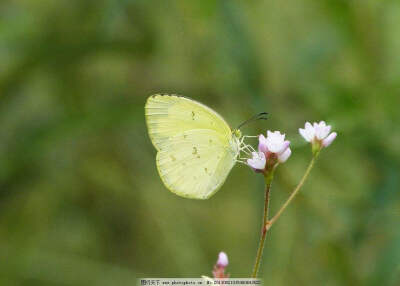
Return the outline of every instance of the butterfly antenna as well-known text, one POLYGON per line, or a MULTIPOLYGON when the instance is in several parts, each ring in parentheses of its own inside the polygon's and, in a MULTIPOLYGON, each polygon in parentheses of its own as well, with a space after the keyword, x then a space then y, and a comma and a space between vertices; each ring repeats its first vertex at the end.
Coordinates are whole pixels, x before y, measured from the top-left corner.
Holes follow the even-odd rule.
POLYGON ((268 113, 266 112, 262 112, 260 113, 259 113, 253 116, 240 124, 236 129, 239 129, 243 126, 249 123, 259 120, 266 120, 267 118, 268 113))

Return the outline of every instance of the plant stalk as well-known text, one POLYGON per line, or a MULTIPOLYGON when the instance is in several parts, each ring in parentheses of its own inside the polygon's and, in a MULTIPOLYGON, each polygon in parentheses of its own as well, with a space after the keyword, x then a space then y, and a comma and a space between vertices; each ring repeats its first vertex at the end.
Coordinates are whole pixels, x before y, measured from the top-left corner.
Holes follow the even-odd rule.
POLYGON ((283 212, 294 198, 301 188, 309 175, 312 169, 319 154, 319 149, 317 152, 313 152, 313 157, 308 166, 302 178, 291 194, 287 200, 282 206, 271 220, 268 219, 269 198, 270 194, 271 183, 273 178, 273 174, 274 170, 271 171, 269 175, 265 176, 265 185, 266 183, 265 192, 265 200, 264 207, 263 222, 261 231, 261 235, 259 245, 257 252, 256 259, 251 278, 256 278, 259 270, 261 259, 263 254, 263 250, 267 233, 271 227, 279 218, 283 212))
POLYGON ((267 221, 265 227, 267 231, 268 231, 273 224, 277 221, 283 212, 294 198, 301 188, 309 175, 313 167, 318 156, 318 152, 317 154, 316 152, 309 164, 302 178, 296 187, 287 200, 278 211, 271 220, 267 221))
POLYGON ((263 252, 264 245, 266 237, 267 231, 265 227, 268 220, 268 214, 269 204, 270 192, 273 175, 273 171, 267 176, 265 176, 265 192, 264 209, 262 226, 261 231, 261 235, 259 245, 257 252, 255 264, 253 269, 252 278, 256 278, 259 268, 263 252))

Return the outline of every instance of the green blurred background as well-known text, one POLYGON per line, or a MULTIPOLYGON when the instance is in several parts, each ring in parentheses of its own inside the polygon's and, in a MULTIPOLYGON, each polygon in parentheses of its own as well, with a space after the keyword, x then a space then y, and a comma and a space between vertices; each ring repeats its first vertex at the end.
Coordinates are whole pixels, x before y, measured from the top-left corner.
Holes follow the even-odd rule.
POLYGON ((339 134, 337 140, 324 151, 303 190, 271 231, 267 241, 260 273, 267 285, 400 285, 400 26, 400 2, 379 0, 208 1, 48 0, 7 0, 0 4, 0 285, 134 285, 137 277, 191 277, 210 276, 219 251, 226 251, 230 259, 228 270, 233 277, 248 277, 252 269, 258 243, 263 203, 263 178, 244 166, 236 166, 221 190, 208 201, 187 200, 172 194, 163 186, 155 167, 155 151, 147 135, 144 118, 144 102, 153 93, 178 93, 198 100, 217 110, 233 127, 259 111, 270 111, 270 119, 242 128, 244 134, 255 135, 268 129, 284 131, 292 142, 292 156, 278 171, 273 186, 271 212, 276 211, 301 177, 310 158, 310 149, 299 136, 298 129, 307 121, 327 120, 339 134))

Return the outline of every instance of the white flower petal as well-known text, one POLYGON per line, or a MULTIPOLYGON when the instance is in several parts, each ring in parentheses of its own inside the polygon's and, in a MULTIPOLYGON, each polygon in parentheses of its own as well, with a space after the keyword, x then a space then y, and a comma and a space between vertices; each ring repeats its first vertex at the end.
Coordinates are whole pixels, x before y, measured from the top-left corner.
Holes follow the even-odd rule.
POLYGON ((286 140, 286 142, 285 140, 281 146, 281 150, 276 153, 280 154, 286 151, 288 148, 290 144, 290 141, 286 140))
POLYGON ((313 127, 310 122, 306 122, 305 124, 305 128, 306 130, 309 129, 313 129, 313 127))
POLYGON ((310 143, 314 138, 315 136, 315 129, 312 125, 311 127, 311 124, 307 125, 306 123, 306 133, 310 143))
POLYGON ((312 141, 311 140, 309 137, 308 133, 307 133, 306 129, 299 128, 299 132, 302 137, 308 142, 312 141))
POLYGON ((262 170, 265 168, 266 162, 266 158, 264 153, 260 152, 252 152, 252 158, 247 160, 247 164, 251 167, 255 169, 262 170))
POLYGON ((275 137, 276 135, 276 138, 278 138, 282 140, 284 140, 285 134, 281 134, 280 131, 274 131, 273 133, 275 137))
POLYGON ((325 147, 328 147, 335 139, 337 135, 337 134, 338 133, 334 132, 332 133, 322 141, 322 145, 325 147))
POLYGON ((327 137, 331 129, 331 126, 326 124, 324 121, 320 121, 322 122, 316 124, 315 131, 315 136, 318 140, 322 140, 327 137))
POLYGON ((299 132, 307 142, 312 142, 315 136, 315 129, 311 123, 307 122, 305 124, 305 128, 303 129, 299 128, 299 132))
POLYGON ((278 155, 278 161, 281 163, 283 163, 290 157, 291 153, 291 149, 289 148, 287 148, 282 154, 278 155))
POLYGON ((268 137, 266 138, 266 142, 268 150, 273 153, 277 153, 282 151, 284 147, 284 145, 283 147, 285 135, 283 134, 282 134, 278 131, 273 132, 267 131, 268 137))
POLYGON ((324 127, 321 132, 321 139, 323 139, 327 137, 330 132, 331 128, 331 127, 332 126, 328 125, 324 127))
POLYGON ((314 127, 315 133, 315 137, 319 140, 323 139, 322 138, 322 131, 323 127, 318 124, 314 127))
POLYGON ((265 153, 268 152, 267 142, 265 137, 261 134, 260 136, 259 134, 259 140, 258 151, 261 152, 265 153))

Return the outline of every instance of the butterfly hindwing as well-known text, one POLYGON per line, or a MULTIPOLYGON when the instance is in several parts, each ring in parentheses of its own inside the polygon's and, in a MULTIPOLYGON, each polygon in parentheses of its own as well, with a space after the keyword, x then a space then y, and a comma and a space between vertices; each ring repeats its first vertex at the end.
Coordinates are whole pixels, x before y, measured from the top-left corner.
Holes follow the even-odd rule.
POLYGON ((199 129, 184 131, 184 132, 168 139, 163 146, 163 150, 159 151, 157 155, 157 167, 161 178, 168 189, 178 195, 185 197, 199 199, 207 199, 220 188, 228 175, 235 162, 235 154, 221 140, 219 135, 215 130, 199 129))

